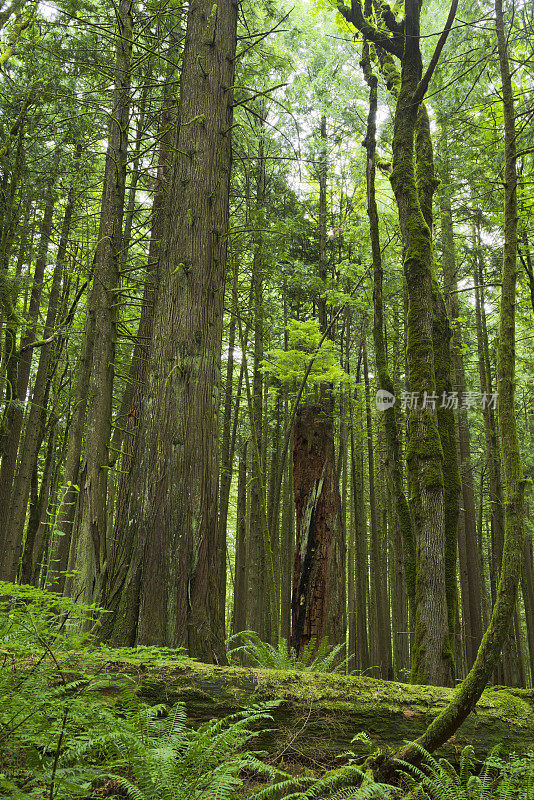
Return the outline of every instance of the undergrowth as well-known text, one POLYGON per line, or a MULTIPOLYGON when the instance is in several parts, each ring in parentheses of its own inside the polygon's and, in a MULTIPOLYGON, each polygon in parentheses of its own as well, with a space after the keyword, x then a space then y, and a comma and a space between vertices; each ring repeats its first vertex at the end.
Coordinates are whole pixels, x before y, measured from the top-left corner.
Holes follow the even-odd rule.
POLYGON ((281 636, 277 646, 261 640, 256 632, 248 630, 235 634, 227 639, 227 654, 230 662, 238 663, 243 658, 253 666, 258 668, 282 670, 290 670, 306 672, 345 672, 347 659, 340 659, 346 647, 343 643, 333 647, 329 645, 327 637, 323 638, 316 649, 316 641, 313 637, 308 644, 304 646, 298 658, 294 649, 289 647, 286 639, 281 636), (236 646, 231 646, 238 641, 243 643, 236 646))
MULTIPOLYGON (((451 763, 422 751, 418 768, 398 760, 398 787, 375 782, 364 758, 350 751, 341 755, 344 765, 319 777, 311 775, 296 777, 264 762, 262 753, 253 752, 254 739, 272 723, 271 711, 277 703, 257 705, 221 720, 212 720, 195 729, 188 725, 183 704, 147 706, 138 699, 136 682, 131 676, 106 673, 106 665, 115 660, 139 665, 190 661, 185 650, 164 648, 126 648, 118 650, 96 646, 91 636, 82 630, 100 614, 99 609, 74 603, 69 599, 30 587, 0 583, 0 797, 18 800, 99 800, 104 797, 152 800, 318 800, 534 800, 534 753, 505 758, 494 751, 481 763, 470 746, 463 749, 457 770, 451 763)), ((230 651, 234 657, 244 655, 258 666, 316 672, 344 668, 337 662, 342 648, 331 648, 323 641, 314 657, 312 642, 298 660, 283 641, 277 649, 263 642, 252 632, 244 632, 241 645, 230 651)), ((373 743, 364 733, 354 737, 370 749, 373 743)))

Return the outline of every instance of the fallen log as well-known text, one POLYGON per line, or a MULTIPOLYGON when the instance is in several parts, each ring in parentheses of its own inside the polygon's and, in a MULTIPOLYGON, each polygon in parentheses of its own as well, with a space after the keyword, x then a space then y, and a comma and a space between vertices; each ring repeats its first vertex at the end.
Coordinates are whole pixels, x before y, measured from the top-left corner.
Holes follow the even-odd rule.
MULTIPOLYGON (((340 754, 349 749, 358 750, 358 745, 351 746, 351 739, 364 730, 376 745, 389 751, 417 738, 451 698, 453 690, 441 687, 411 685, 357 676, 216 666, 181 660, 149 663, 114 660, 100 665, 99 670, 111 678, 127 675, 135 682, 136 697, 150 703, 184 703, 191 723, 197 725, 212 718, 222 718, 249 706, 266 701, 278 700, 281 704, 271 712, 274 720, 255 746, 268 751, 270 758, 323 766, 332 765, 340 754)), ((451 739, 437 752, 454 760, 466 744, 472 744, 479 756, 484 756, 495 744, 500 744, 503 752, 523 752, 534 745, 534 691, 499 687, 484 692, 475 710, 451 739)))

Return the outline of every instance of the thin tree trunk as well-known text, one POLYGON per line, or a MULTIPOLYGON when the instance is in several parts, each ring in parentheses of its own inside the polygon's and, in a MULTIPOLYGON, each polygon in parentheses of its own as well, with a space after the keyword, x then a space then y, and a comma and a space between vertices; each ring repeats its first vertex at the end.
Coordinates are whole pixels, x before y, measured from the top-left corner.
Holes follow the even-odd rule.
MULTIPOLYGON (((354 394, 354 404, 351 423, 351 447, 352 489, 354 508, 354 534, 355 542, 354 546, 355 566, 355 594, 356 616, 355 625, 356 651, 356 667, 362 673, 366 673, 370 666, 368 630, 368 609, 369 605, 368 590, 368 561, 367 528, 365 510, 364 475, 363 453, 364 451, 362 413, 356 387, 354 394)), ((359 384, 360 376, 361 348, 356 375, 356 383, 359 384)))
MULTIPOLYGON (((462 403, 457 410, 457 426, 463 509, 458 532, 463 615, 465 632, 467 665, 469 670, 475 659, 482 636, 481 592, 476 531, 476 516, 470 442, 466 406, 462 403)), ((452 350, 455 389, 462 399, 466 391, 466 380, 463 359, 463 343, 456 275, 456 261, 450 189, 451 175, 448 151, 448 129, 446 119, 441 118, 442 144, 440 151, 442 160, 440 204, 441 208, 442 252, 442 265, 444 276, 444 290, 453 324, 452 350)))
POLYGON ((235 574, 232 633, 236 634, 246 629, 246 598, 247 576, 247 562, 246 558, 247 542, 246 508, 247 502, 247 441, 244 441, 239 453, 237 497, 236 530, 235 574))
MULTIPOLYGON (((388 475, 391 487, 392 517, 395 522, 395 538, 396 570, 395 592, 398 615, 397 620, 404 642, 402 646, 403 656, 406 657, 408 640, 406 638, 407 620, 402 612, 403 604, 404 580, 412 614, 415 617, 415 547, 412 520, 405 492, 400 445, 399 423, 397 405, 384 406, 383 414, 387 451, 388 475)), ((385 325, 383 315, 383 274, 378 215, 375 188, 376 121, 377 103, 377 78, 372 72, 368 44, 364 44, 362 67, 370 92, 366 137, 364 142, 367 152, 367 201, 373 262, 373 338, 379 387, 385 399, 391 399, 395 394, 387 363, 387 351, 385 343, 385 325)))
POLYGON ((236 327, 235 317, 231 316, 230 321, 224 403, 221 449, 221 472, 219 498, 219 510, 218 541, 217 545, 219 570, 219 612, 221 616, 220 625, 224 631, 225 621, 224 611, 226 607, 226 566, 227 544, 227 525, 230 491, 232 479, 232 468, 234 455, 231 438, 231 430, 233 399, 234 354, 236 327))
MULTIPOLYGON (((19 560, 21 556, 27 507, 32 477, 37 465, 38 457, 43 438, 47 404, 52 376, 58 363, 64 339, 60 338, 45 344, 39 348, 39 359, 27 421, 21 448, 17 473, 14 480, 10 506, 10 520, 6 535, 6 548, 11 552, 12 562, 6 566, 12 576, 16 576, 19 560)), ((69 192, 63 220, 55 267, 51 284, 46 319, 42 337, 43 341, 49 339, 54 332, 59 309, 61 284, 66 268, 66 257, 76 193, 74 185, 69 192)), ((81 156, 81 146, 77 145, 75 160, 77 164, 81 156)), ((31 564, 32 557, 30 548, 27 564, 31 564)), ((26 569, 25 574, 28 578, 30 574, 26 569)))
POLYGON ((0 551, 2 555, 0 559, 0 577, 13 581, 18 555, 18 543, 11 524, 10 501, 24 416, 24 412, 20 404, 14 401, 25 399, 27 394, 33 349, 27 347, 35 338, 48 250, 52 232, 53 214, 56 198, 54 186, 59 156, 58 156, 46 190, 46 202, 41 227, 39 245, 27 318, 28 326, 22 335, 19 350, 16 346, 16 329, 10 331, 10 337, 6 344, 10 353, 7 365, 8 389, 10 393, 10 401, 6 408, 3 423, 3 440, 0 444, 2 463, 0 470, 0 551))
POLYGON ((388 644, 389 630, 386 624, 387 615, 386 611, 387 597, 386 588, 383 584, 382 563, 384 556, 381 546, 381 534, 378 514, 376 492, 376 474, 374 453, 375 447, 371 411, 366 340, 364 334, 363 343, 363 367, 365 387, 368 469, 369 485, 370 527, 370 578, 369 629, 371 649, 370 656, 373 669, 374 677, 390 678, 389 671, 391 664, 391 652, 388 644))
POLYGON ((524 568, 522 578, 522 593, 524 601, 528 646, 530 661, 531 686, 534 685, 534 560, 532 542, 532 536, 525 536, 524 568))
POLYGON ((110 123, 98 237, 94 260, 94 271, 89 310, 94 316, 95 339, 93 349, 90 377, 84 460, 80 480, 77 515, 78 521, 73 533, 75 542, 75 575, 70 592, 82 602, 91 603, 100 601, 108 559, 107 544, 107 498, 109 454, 112 427, 112 413, 119 281, 128 147, 133 19, 132 0, 121 0, 117 12, 118 33, 116 51, 115 81, 112 118, 110 123))
POLYGON ((258 133, 258 156, 255 171, 254 213, 256 222, 254 234, 251 295, 254 335, 252 402, 253 419, 251 426, 255 440, 254 449, 259 451, 260 461, 253 460, 253 478, 251 486, 249 539, 248 537, 248 571, 247 628, 256 631, 262 640, 269 641, 271 624, 276 628, 276 621, 270 620, 266 600, 267 583, 263 525, 262 519, 265 500, 264 496, 265 478, 264 404, 263 400, 264 382, 261 364, 263 358, 264 318, 263 295, 264 271, 263 228, 265 193, 265 167, 263 135, 264 118, 260 109, 257 127, 258 133))

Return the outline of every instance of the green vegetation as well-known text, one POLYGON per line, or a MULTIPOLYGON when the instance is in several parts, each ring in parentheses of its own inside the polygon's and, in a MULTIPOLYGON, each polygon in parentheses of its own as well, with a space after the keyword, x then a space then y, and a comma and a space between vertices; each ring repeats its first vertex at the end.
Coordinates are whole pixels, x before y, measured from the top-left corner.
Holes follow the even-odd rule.
POLYGON ((330 648, 327 637, 323 638, 317 648, 313 637, 308 644, 303 647, 298 658, 293 648, 288 648, 288 642, 281 636, 277 647, 262 641, 254 631, 243 631, 229 638, 227 642, 228 648, 227 653, 230 663, 245 661, 255 667, 279 670, 292 670, 302 672, 345 672, 347 662, 346 658, 340 661, 340 655, 344 653, 345 645, 340 645, 330 648), (244 643, 236 647, 231 645, 240 640, 244 643))
POLYGON ((532 2, 507 0, 176 0, 0 0, 0 797, 43 800, 266 798, 391 798, 395 800, 503 800, 533 794, 530 744, 534 739, 534 566, 532 482, 534 475, 534 33, 532 2))

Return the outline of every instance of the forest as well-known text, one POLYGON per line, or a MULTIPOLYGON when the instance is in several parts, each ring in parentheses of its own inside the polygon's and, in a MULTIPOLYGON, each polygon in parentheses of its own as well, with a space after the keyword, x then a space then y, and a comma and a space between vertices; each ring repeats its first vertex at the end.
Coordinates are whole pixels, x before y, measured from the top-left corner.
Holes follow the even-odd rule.
POLYGON ((534 800, 534 556, 531 488, 534 460, 534 6, 522 0, 237 0, 0 0, 0 797, 22 800, 157 800, 342 800, 534 800))

